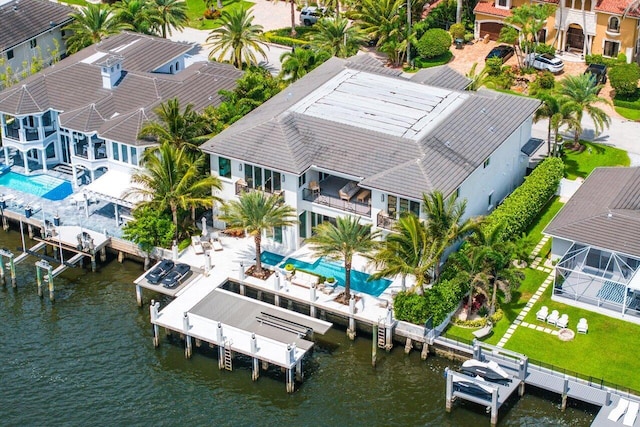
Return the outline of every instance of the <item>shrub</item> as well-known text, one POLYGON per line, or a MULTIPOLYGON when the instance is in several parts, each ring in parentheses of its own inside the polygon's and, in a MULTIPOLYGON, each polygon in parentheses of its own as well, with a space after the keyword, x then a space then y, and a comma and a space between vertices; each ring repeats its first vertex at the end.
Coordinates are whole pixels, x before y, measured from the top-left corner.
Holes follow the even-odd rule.
POLYGON ((295 47, 307 45, 311 42, 303 40, 289 37, 276 35, 277 34, 270 32, 264 33, 265 41, 272 43, 290 47, 297 46, 295 47))
POLYGON ((486 60, 486 64, 485 68, 487 69, 487 75, 490 76, 494 77, 498 76, 502 73, 503 63, 501 58, 494 57, 486 60))
POLYGON ((585 60, 586 64, 601 64, 611 68, 612 67, 626 63, 626 57, 623 53, 621 58, 620 54, 617 58, 607 58, 601 55, 586 55, 585 60))
POLYGON ((524 183, 513 192, 497 209, 487 216, 485 226, 487 232, 491 232, 499 224, 503 224, 502 238, 506 240, 521 235, 538 215, 548 201, 555 193, 564 172, 563 162, 559 157, 545 159, 526 179, 524 183))
POLYGON ((427 59, 423 58, 416 58, 413 62, 414 66, 420 68, 428 68, 441 65, 447 64, 453 58, 453 54, 448 50, 446 53, 437 57, 427 59))
POLYGON ((618 65, 610 69, 609 74, 609 78, 611 85, 615 90, 617 95, 624 97, 627 97, 635 94, 638 87, 638 80, 640 80, 640 68, 637 63, 632 63, 628 64, 624 64, 618 65))
POLYGON ((474 34, 470 32, 464 34, 464 39, 465 43, 467 43, 471 42, 474 38, 474 34))
POLYGON ((420 55, 425 58, 433 58, 445 54, 449 49, 452 43, 451 35, 445 30, 437 28, 433 28, 426 31, 422 37, 418 40, 417 48, 420 55))
POLYGON ((555 78, 553 74, 549 71, 544 71, 537 75, 536 80, 535 80, 539 88, 544 89, 550 89, 554 88, 555 84, 555 78))
POLYGON ((393 305, 395 318, 401 320, 416 324, 424 324, 426 321, 428 316, 427 307, 427 301, 425 297, 416 293, 404 292, 400 292, 395 296, 393 305))
POLYGON ((460 23, 454 23, 449 29, 449 31, 453 39, 463 39, 465 35, 466 31, 464 24, 460 23))
POLYGON ((293 264, 286 264, 285 267, 285 271, 290 272, 294 271, 295 268, 294 268, 293 264))
POLYGON ((327 277, 326 282, 329 283, 335 283, 335 278, 333 277, 327 277))
POLYGON ((620 107, 637 110, 640 110, 640 91, 636 91, 636 93, 630 96, 625 99, 618 99, 618 97, 614 98, 613 102, 615 107, 620 107))
POLYGON ((205 19, 213 20, 216 19, 220 18, 221 14, 221 11, 217 9, 210 9, 206 8, 203 14, 203 15, 205 19))

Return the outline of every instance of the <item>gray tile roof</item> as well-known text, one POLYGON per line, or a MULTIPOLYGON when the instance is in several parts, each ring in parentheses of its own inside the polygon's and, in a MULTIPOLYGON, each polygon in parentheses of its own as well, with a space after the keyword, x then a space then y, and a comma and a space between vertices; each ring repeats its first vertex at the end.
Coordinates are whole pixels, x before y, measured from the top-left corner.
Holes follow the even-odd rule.
POLYGON ((71 21, 70 14, 75 11, 73 8, 46 0, 14 0, 0 6, 0 53, 33 38, 40 34, 52 29, 52 23, 56 26, 65 25, 71 21))
POLYGON ((456 90, 465 90, 472 80, 462 75, 447 65, 443 65, 441 66, 433 67, 422 69, 414 74, 411 78, 411 80, 423 84, 456 90))
POLYGON ((191 45, 139 34, 123 32, 77 53, 23 81, 19 84, 0 92, 0 111, 12 115, 37 113, 53 109, 60 112, 60 122, 63 127, 84 132, 97 131, 100 136, 122 142, 146 145, 150 142, 137 140, 137 133, 141 125, 137 121, 142 117, 146 120, 155 118, 154 108, 162 102, 172 98, 178 98, 182 106, 192 103, 197 111, 209 105, 218 105, 221 101, 219 90, 232 90, 242 73, 228 64, 198 62, 175 74, 151 73, 164 61, 169 61, 191 49, 191 45), (124 76, 113 90, 103 88, 100 67, 95 64, 113 53, 123 57, 124 76), (153 52, 155 56, 148 56, 147 52, 153 52))
MULTIPOLYGON (((356 126, 347 120, 335 121, 331 116, 307 115, 300 106, 316 96, 313 92, 347 68, 353 70, 349 61, 333 58, 303 78, 203 145, 203 151, 257 164, 270 168, 300 175, 312 165, 329 170, 362 177, 361 186, 417 199, 425 192, 437 189, 447 194, 451 193, 525 121, 529 119, 540 104, 538 100, 492 92, 467 92, 456 98, 460 104, 437 117, 426 135, 412 138, 401 137, 356 126)), ((384 78, 400 80, 398 86, 404 90, 408 80, 395 76, 388 76, 384 78)), ((419 83, 413 82, 418 90, 430 90, 419 83)))
POLYGON ((568 202, 545 229, 544 233, 557 237, 633 256, 640 257, 640 168, 598 168, 594 170, 568 202))

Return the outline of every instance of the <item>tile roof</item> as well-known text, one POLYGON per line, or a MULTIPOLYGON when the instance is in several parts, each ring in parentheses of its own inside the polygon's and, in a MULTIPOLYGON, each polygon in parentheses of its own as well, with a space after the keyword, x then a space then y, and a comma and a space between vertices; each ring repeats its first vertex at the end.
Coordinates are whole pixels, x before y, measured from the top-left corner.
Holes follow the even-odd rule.
POLYGON ((640 257, 640 168, 596 168, 546 228, 543 233, 553 236, 633 256, 640 257))
MULTIPOLYGON (((596 3, 595 10, 598 11, 605 12, 615 14, 622 15, 627 7, 631 4, 633 0, 600 0, 596 3)), ((640 17, 640 8, 636 2, 636 7, 629 10, 627 16, 636 18, 640 17)))
POLYGON ((151 36, 124 32, 85 49, 47 68, 0 93, 0 111, 9 114, 18 115, 42 112, 52 109, 60 112, 60 122, 63 127, 83 132, 97 131, 99 135, 121 142, 134 143, 145 145, 150 142, 137 139, 138 121, 142 116, 146 120, 155 118, 154 108, 164 101, 177 97, 182 105, 192 103, 197 111, 209 105, 218 105, 221 101, 219 90, 232 90, 242 73, 228 64, 204 62, 196 62, 176 74, 152 73, 166 61, 170 61, 190 50, 193 46, 183 43, 177 43, 151 36), (112 55, 123 56, 123 76, 113 90, 103 88, 99 63, 112 55), (153 52, 153 57, 147 56, 144 52, 153 52))
POLYGON ((411 80, 417 82, 428 85, 455 90, 465 90, 472 81, 446 65, 439 66, 421 69, 411 77, 411 80))
MULTIPOLYGON (((269 168, 299 174, 313 166, 361 178, 360 185, 416 199, 421 198, 423 192, 438 189, 448 194, 452 192, 525 121, 529 119, 540 104, 537 100, 492 92, 457 92, 423 84, 395 76, 387 76, 353 69, 348 61, 333 58, 310 73, 203 145, 205 152, 250 162, 269 168), (447 108, 435 103, 429 125, 415 134, 398 133, 395 126, 390 130, 381 125, 363 126, 389 117, 377 99, 367 101, 366 96, 344 97, 345 104, 353 103, 365 117, 370 114, 374 121, 359 122, 359 117, 347 119, 337 112, 337 105, 332 103, 328 109, 313 110, 314 102, 327 103, 327 88, 345 89, 333 79, 352 83, 375 82, 376 87, 364 85, 357 90, 361 94, 377 94, 393 87, 396 93, 389 95, 391 112, 398 109, 396 95, 403 99, 409 91, 415 97, 429 98, 429 94, 439 93, 435 100, 441 100, 441 94, 456 100, 457 104, 449 104, 447 108), (363 77, 353 80, 353 75, 363 77)), ((406 114, 419 113, 408 108, 406 114)), ((413 126, 418 122, 411 121, 407 126, 413 126)))
POLYGON ((16 0, 0 5, 0 53, 33 38, 40 34, 50 30, 54 27, 68 24, 71 20, 70 14, 75 11, 73 8, 50 1, 46 0, 16 0))
POLYGON ((479 14, 477 13, 496 16, 502 17, 506 17, 511 16, 511 11, 508 9, 499 8, 495 7, 495 3, 492 1, 479 1, 476 5, 474 9, 474 14, 479 14))

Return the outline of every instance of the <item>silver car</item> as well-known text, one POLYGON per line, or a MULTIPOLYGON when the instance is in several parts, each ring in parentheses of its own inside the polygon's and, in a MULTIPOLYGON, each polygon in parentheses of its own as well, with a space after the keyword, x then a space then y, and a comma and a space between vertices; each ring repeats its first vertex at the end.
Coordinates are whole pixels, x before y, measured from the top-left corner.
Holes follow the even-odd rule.
POLYGON ((539 54, 534 56, 530 64, 534 68, 538 70, 545 70, 549 71, 554 74, 559 73, 564 69, 564 64, 562 60, 550 54, 539 54))
POLYGON ((302 8, 300 15, 300 21, 303 25, 308 26, 315 24, 316 22, 324 16, 326 12, 326 8, 322 7, 310 6, 302 8))

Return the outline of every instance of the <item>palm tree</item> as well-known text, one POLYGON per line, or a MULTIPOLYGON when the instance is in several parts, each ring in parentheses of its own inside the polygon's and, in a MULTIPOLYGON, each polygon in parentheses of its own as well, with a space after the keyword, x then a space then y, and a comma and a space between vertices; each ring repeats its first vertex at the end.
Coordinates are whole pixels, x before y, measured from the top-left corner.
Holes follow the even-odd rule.
POLYGON ((311 244, 315 255, 335 260, 343 260, 345 265, 345 290, 343 302, 348 302, 350 298, 350 284, 351 280, 350 276, 352 265, 353 256, 358 253, 365 255, 370 253, 376 248, 377 244, 374 239, 379 236, 379 231, 371 232, 371 225, 360 224, 359 217, 348 216, 344 217, 337 217, 335 226, 332 222, 324 222, 314 228, 315 234, 306 240, 311 244))
MULTIPOLYGON (((453 197, 445 198, 441 191, 435 191, 431 193, 423 195, 423 208, 427 217, 426 226, 430 236, 437 244, 438 259, 441 261, 446 249, 466 234, 474 230, 477 225, 475 222, 469 219, 462 221, 466 208, 466 200, 462 201, 458 201, 453 197)), ((435 267, 434 278, 439 276, 440 261, 435 267)))
POLYGON ((387 276, 394 276, 400 274, 402 278, 402 291, 406 290, 405 281, 407 275, 414 275, 416 279, 415 288, 421 289, 424 285, 432 280, 431 274, 439 258, 434 246, 435 242, 429 235, 424 223, 414 214, 409 213, 400 217, 393 227, 393 233, 388 234, 377 250, 371 257, 378 271, 371 276, 372 279, 378 279, 387 276))
POLYGON ((576 132, 581 133, 581 124, 575 118, 575 106, 567 104, 568 98, 560 96, 550 92, 542 92, 537 96, 543 103, 534 114, 534 123, 544 119, 548 119, 548 156, 556 156, 559 131, 560 126, 567 125, 576 130, 576 132), (552 137, 552 130, 553 132, 553 140, 552 137), (552 140, 554 143, 552 147, 552 140))
POLYGON ((154 28, 158 26, 160 22, 157 10, 151 6, 148 0, 120 0, 112 6, 115 16, 120 22, 128 24, 136 32, 146 34, 153 34, 154 28))
POLYGON ((595 105, 601 103, 611 105, 610 101, 599 96, 598 93, 602 86, 595 84, 594 79, 590 74, 581 74, 576 76, 567 76, 561 82, 560 94, 568 98, 567 107, 575 112, 576 123, 574 123, 574 146, 579 148, 580 129, 576 124, 582 124, 583 113, 586 112, 594 123, 596 135, 600 133, 610 125, 611 119, 605 111, 595 105))
POLYGON ((172 28, 179 30, 183 29, 188 21, 187 12, 187 6, 185 1, 179 0, 153 0, 153 6, 158 12, 159 21, 158 25, 160 30, 161 36, 164 38, 172 34, 171 29, 172 28))
POLYGON ((290 52, 285 52, 280 56, 281 68, 280 76, 283 81, 290 82, 294 82, 330 58, 331 54, 325 50, 321 50, 302 48, 295 48, 290 52))
POLYGON ((548 92, 542 92, 536 97, 542 101, 542 105, 538 108, 534 114, 533 121, 537 123, 541 120, 546 119, 548 120, 548 154, 551 155, 552 149, 551 143, 552 127, 552 117, 560 112, 561 104, 563 98, 548 92))
POLYGON ((72 13, 73 22, 66 26, 64 30, 70 34, 66 39, 67 53, 72 54, 111 35, 116 34, 123 30, 132 29, 131 25, 118 20, 107 5, 90 3, 85 7, 81 8, 79 12, 72 13))
POLYGON ((237 68, 242 70, 244 63, 257 65, 256 52, 266 58, 266 56, 262 46, 267 46, 263 43, 262 26, 252 24, 254 17, 245 9, 243 8, 230 11, 223 11, 220 20, 222 24, 219 28, 212 30, 207 40, 213 47, 209 55, 210 60, 224 61, 227 56, 230 56, 229 61, 237 68), (215 54, 220 53, 216 59, 215 54))
POLYGON ((355 54, 364 38, 362 31, 355 27, 350 25, 346 18, 339 18, 331 19, 325 18, 319 20, 313 27, 312 31, 308 34, 313 46, 320 50, 325 50, 338 57, 345 58, 355 54))
POLYGON ((486 248, 471 245, 466 248, 453 254, 452 257, 453 262, 459 267, 460 271, 458 274, 463 276, 462 282, 468 282, 469 286, 468 305, 467 319, 471 314, 474 292, 478 291, 486 295, 486 289, 489 284, 489 278, 485 272, 487 252, 486 248))
POLYGON ((228 228, 235 231, 245 231, 254 238, 256 259, 255 274, 260 277, 263 273, 261 261, 261 244, 263 231, 273 229, 277 227, 287 227, 296 224, 296 210, 288 205, 282 203, 282 196, 277 194, 269 195, 260 191, 251 191, 243 194, 236 200, 226 202, 222 207, 222 215, 218 218, 227 223, 228 228))
POLYGON ((148 122, 141 128, 139 138, 151 138, 158 142, 162 142, 167 141, 180 148, 184 147, 187 152, 199 152, 199 145, 206 141, 211 131, 208 120, 204 116, 197 113, 194 109, 193 104, 188 104, 182 111, 177 97, 160 104, 154 111, 157 115, 160 121, 148 122))
MULTIPOLYGON (((297 33, 296 32, 295 25, 296 5, 297 5, 296 0, 283 0, 286 2, 288 1, 290 4, 291 29, 290 33, 291 37, 295 37, 297 33)), ((278 0, 272 0, 276 3, 280 1, 278 0)))
POLYGON ((357 24, 366 34, 370 40, 377 40, 376 46, 380 47, 396 36, 401 32, 405 21, 400 9, 404 4, 404 0, 362 0, 361 8, 354 15, 357 24))
POLYGON ((472 91, 476 91, 486 83, 487 77, 487 68, 483 68, 479 73, 475 72, 478 64, 474 62, 471 68, 467 74, 464 75, 472 82, 468 85, 466 90, 472 91))
POLYGON ((201 172, 206 162, 206 156, 202 154, 194 160, 184 149, 165 141, 160 145, 146 151, 142 159, 143 170, 132 175, 132 182, 139 185, 126 192, 126 196, 131 195, 140 196, 144 201, 140 204, 161 211, 170 210, 176 231, 176 240, 179 236, 178 225, 178 214, 180 209, 185 211, 195 206, 206 208, 212 208, 214 201, 220 201, 217 197, 212 196, 212 190, 218 190, 222 188, 220 178, 208 174, 204 175, 201 172))

